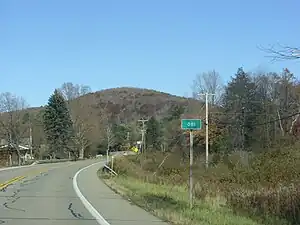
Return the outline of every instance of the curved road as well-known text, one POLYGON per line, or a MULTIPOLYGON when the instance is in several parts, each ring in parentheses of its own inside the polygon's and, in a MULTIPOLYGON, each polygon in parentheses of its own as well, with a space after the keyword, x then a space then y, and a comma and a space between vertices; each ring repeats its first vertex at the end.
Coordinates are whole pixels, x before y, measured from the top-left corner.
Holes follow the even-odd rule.
POLYGON ((85 160, 87 161, 69 162, 37 165, 0 171, 0 225, 46 225, 50 224, 61 225, 142 225, 163 225, 167 224, 159 220, 143 210, 129 203, 113 192, 98 179, 96 173, 98 169, 105 162, 97 160, 85 160))

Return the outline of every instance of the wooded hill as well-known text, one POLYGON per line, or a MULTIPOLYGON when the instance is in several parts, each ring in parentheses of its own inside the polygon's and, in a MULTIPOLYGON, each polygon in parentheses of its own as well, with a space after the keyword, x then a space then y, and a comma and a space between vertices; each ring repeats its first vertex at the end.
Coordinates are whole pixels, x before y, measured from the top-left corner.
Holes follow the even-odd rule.
MULTIPOLYGON (((248 151, 259 151, 270 148, 278 143, 293 142, 297 136, 300 104, 300 93, 299 84, 292 73, 287 68, 279 73, 262 73, 258 74, 246 73, 241 67, 226 86, 217 83, 219 74, 213 71, 199 75, 194 82, 193 91, 194 99, 176 96, 152 90, 126 87, 110 89, 91 93, 89 89, 70 83, 65 83, 60 89, 67 102, 74 126, 75 132, 82 148, 88 148, 87 152, 96 152, 100 149, 106 149, 109 141, 109 146, 119 145, 125 142, 129 144, 141 139, 140 134, 140 124, 138 120, 142 118, 150 119, 147 124, 148 128, 146 140, 148 148, 167 151, 177 149, 184 152, 188 142, 187 137, 180 128, 180 118, 199 117, 205 119, 205 105, 202 99, 195 100, 199 93, 207 92, 217 94, 209 98, 210 108, 209 113, 210 129, 210 152, 229 152, 237 150, 248 151)), ((32 125, 33 143, 36 147, 45 143, 45 136, 43 132, 43 107, 23 110, 15 104, 18 110, 9 110, 8 106, 4 112, 13 111, 14 127, 19 123, 27 133, 30 122, 32 125)), ((204 151, 205 128, 195 133, 195 153, 204 151)), ((8 118, 2 118, 2 125, 9 122, 8 118)), ((7 134, 7 129, 2 128, 6 127, 1 125, 3 134, 7 134)), ((1 107, 5 106, 2 94, 1 107)), ((23 132, 17 131, 15 136, 23 132)))
POLYGON ((148 131, 148 146, 155 146, 147 149, 147 154, 117 158, 114 162, 114 170, 119 174, 110 181, 126 193, 126 197, 148 209, 152 210, 164 219, 171 221, 175 224, 201 224, 205 220, 208 224, 212 224, 295 225, 300 224, 300 191, 299 118, 300 100, 299 83, 295 77, 289 70, 285 69, 279 73, 247 73, 240 67, 221 93, 217 88, 213 73, 201 74, 197 80, 194 91, 194 96, 204 91, 217 94, 215 99, 210 98, 210 102, 214 101, 220 107, 210 112, 209 147, 209 167, 205 168, 205 157, 196 154, 204 152, 205 134, 205 129, 195 133, 194 147, 196 155, 193 167, 193 178, 194 208, 190 208, 187 192, 187 182, 190 176, 189 169, 189 156, 187 140, 189 136, 184 137, 180 131, 176 134, 178 120, 174 119, 160 120, 161 126, 152 118, 148 131), (176 142, 171 150, 179 150, 174 152, 162 152, 159 143, 164 142, 161 138, 160 131, 161 127, 170 127, 173 123, 174 129, 167 132, 163 129, 164 137, 172 137, 176 142))
MULTIPOLYGON (((116 88, 99 91, 91 93, 74 93, 74 88, 77 86, 70 83, 65 83, 61 89, 68 103, 74 124, 77 129, 86 140, 84 144, 93 155, 100 149, 97 149, 101 143, 106 142, 107 136, 107 125, 114 124, 123 125, 130 128, 130 136, 131 142, 140 140, 140 133, 138 120, 142 118, 149 119, 152 115, 159 119, 167 116, 177 107, 185 109, 189 113, 197 112, 200 108, 200 103, 196 100, 172 95, 154 90, 126 87, 116 88), (69 85, 69 89, 65 88, 69 85)), ((36 149, 42 144, 46 144, 43 123, 43 117, 44 107, 30 108, 25 109, 25 107, 18 106, 16 111, 12 114, 14 123, 20 124, 21 128, 22 137, 28 137, 30 124, 32 124, 32 128, 33 144, 36 149)), ((2 121, 8 126, 9 114, 4 115, 2 121)), ((6 130, 2 128, 2 135, 5 139, 6 130)), ((17 99, 12 99, 16 102, 20 103, 21 101, 17 99)), ((8 99, 14 98, 16 96, 8 96, 8 99)))

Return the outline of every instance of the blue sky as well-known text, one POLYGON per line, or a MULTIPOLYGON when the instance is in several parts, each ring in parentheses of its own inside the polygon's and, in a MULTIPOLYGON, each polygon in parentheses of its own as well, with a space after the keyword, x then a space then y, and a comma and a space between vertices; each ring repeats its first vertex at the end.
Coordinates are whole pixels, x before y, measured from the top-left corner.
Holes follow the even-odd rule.
POLYGON ((257 47, 259 45, 265 46, 278 43, 294 46, 300 46, 300 31, 298 27, 300 2, 296 0, 259 0, 245 1, 238 0, 216 1, 188 0, 184 1, 174 0, 121 0, 115 1, 93 0, 53 0, 49 1, 35 0, 1 0, 0 5, 0 92, 8 91, 24 97, 32 107, 46 104, 50 94, 64 82, 70 81, 75 83, 89 85, 94 91, 113 87, 130 86, 154 89, 182 96, 191 93, 191 84, 196 74, 214 69, 218 71, 225 82, 236 73, 238 67, 243 66, 246 71, 261 69, 269 71, 279 71, 286 66, 296 75, 300 76, 300 62, 291 61, 271 63, 257 47))

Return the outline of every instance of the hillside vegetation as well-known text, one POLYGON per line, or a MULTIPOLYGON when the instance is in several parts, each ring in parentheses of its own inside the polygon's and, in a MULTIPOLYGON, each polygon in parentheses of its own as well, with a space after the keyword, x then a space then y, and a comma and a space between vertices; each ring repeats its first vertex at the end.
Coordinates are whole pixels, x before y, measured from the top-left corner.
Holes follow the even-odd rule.
MULTIPOLYGON (((93 92, 86 86, 81 86, 70 83, 66 83, 59 89, 65 98, 72 118, 74 123, 74 128, 77 134, 78 142, 82 142, 80 148, 85 148, 85 155, 93 155, 106 150, 108 136, 112 135, 106 129, 114 124, 123 125, 130 128, 131 132, 130 143, 140 140, 140 125, 137 121, 142 118, 147 119, 154 115, 159 119, 169 114, 174 107, 182 107, 189 113, 197 112, 201 104, 194 99, 190 99, 148 89, 126 87, 116 88, 93 92)), ((0 121, 4 122, 0 128, 2 139, 7 139, 8 128, 12 128, 11 132, 16 134, 15 138, 17 143, 24 137, 28 138, 30 123, 32 128, 33 146, 37 154, 43 155, 47 155, 41 145, 47 144, 46 137, 43 124, 44 124, 43 117, 45 106, 32 108, 28 107, 25 100, 10 93, 2 93, 0 104, 3 112, 7 112, 3 114, 0 121), (15 111, 12 113, 8 113, 11 109, 15 111), (13 120, 8 120, 11 115, 13 120)), ((119 143, 123 140, 120 136, 120 140, 113 141, 119 143)))
POLYGON ((299 112, 300 100, 299 85, 293 74, 286 68, 280 73, 253 74, 244 72, 241 67, 232 79, 225 87, 219 99, 209 99, 210 103, 216 102, 220 107, 210 111, 209 144, 209 168, 205 168, 205 130, 194 131, 194 145, 195 159, 193 168, 194 186, 194 209, 189 209, 188 187, 189 173, 189 134, 181 130, 177 120, 181 115, 174 112, 173 117, 166 119, 151 118, 148 122, 148 128, 146 137, 147 149, 145 153, 135 156, 130 156, 118 159, 114 162, 114 169, 119 175, 105 181, 120 193, 130 198, 135 202, 151 211, 155 214, 176 224, 196 225, 201 223, 210 224, 288 224, 295 225, 300 223, 300 212, 299 207, 300 199, 299 184, 300 180, 299 135, 299 112), (174 124, 173 131, 178 130, 177 138, 173 132, 173 138, 176 142, 171 150, 162 151, 161 145, 167 136, 166 129, 174 124))
POLYGON ((183 161, 180 155, 173 153, 165 153, 146 154, 135 156, 129 156, 117 159, 114 164, 114 170, 118 173, 117 177, 106 180, 109 185, 136 203, 157 215, 175 224, 194 225, 203 223, 215 225, 224 224, 228 225, 247 224, 266 224, 270 225, 299 224, 300 218, 300 212, 299 208, 300 198, 299 186, 300 160, 298 150, 290 148, 285 148, 258 154, 249 160, 249 166, 242 166, 239 155, 231 154, 211 163, 207 171, 203 165, 203 160, 200 156, 193 165, 194 191, 194 206, 192 210, 189 209, 189 194, 188 189, 189 171, 188 160, 183 161))
POLYGON ((299 202, 300 204, 299 185, 300 164, 299 157, 299 133, 300 85, 293 73, 286 69, 278 73, 251 73, 239 68, 228 84, 222 84, 216 71, 200 74, 193 83, 193 98, 184 98, 151 90, 132 88, 116 88, 93 93, 88 87, 66 83, 51 95, 46 106, 38 109, 31 110, 25 107, 24 101, 8 93, 3 93, 0 97, 1 112, 5 112, 0 119, 3 138, 11 137, 10 141, 15 144, 19 143, 22 135, 32 125, 36 157, 48 156, 54 158, 66 158, 71 155, 74 159, 87 157, 91 154, 105 154, 106 150, 113 151, 128 149, 141 139, 142 124, 139 119, 148 119, 145 123, 145 140, 142 151, 136 156, 130 156, 117 159, 113 165, 119 176, 105 181, 112 187, 154 213, 176 224, 194 225, 203 223, 208 224, 253 224, 295 225, 300 223, 299 202), (194 207, 190 209, 188 200, 189 150, 189 132, 181 129, 180 124, 181 118, 205 118, 204 92, 215 93, 208 98, 209 108, 209 167, 205 168, 205 128, 194 132, 194 163, 193 167, 194 187, 194 207), (39 148, 41 143, 47 144, 45 149, 39 148))

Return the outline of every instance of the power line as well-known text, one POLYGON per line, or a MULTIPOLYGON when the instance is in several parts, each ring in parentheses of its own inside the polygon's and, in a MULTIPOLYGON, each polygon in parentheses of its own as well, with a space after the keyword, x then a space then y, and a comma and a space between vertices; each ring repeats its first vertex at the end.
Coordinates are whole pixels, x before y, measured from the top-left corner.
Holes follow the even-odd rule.
POLYGON ((255 115, 259 116, 266 115, 266 113, 237 113, 239 112, 233 113, 218 112, 210 112, 211 115, 245 115, 243 114, 254 116, 252 115, 256 116, 255 115))
MULTIPOLYGON (((267 122, 261 123, 256 123, 252 125, 254 126, 259 126, 266 125, 270 123, 272 123, 286 119, 287 119, 291 118, 300 114, 300 112, 299 112, 292 114, 288 116, 280 118, 281 119, 271 120, 267 122)), ((220 121, 218 121, 218 123, 226 125, 236 125, 233 123, 228 123, 220 121)), ((242 127, 246 125, 241 125, 241 127, 242 127)))

